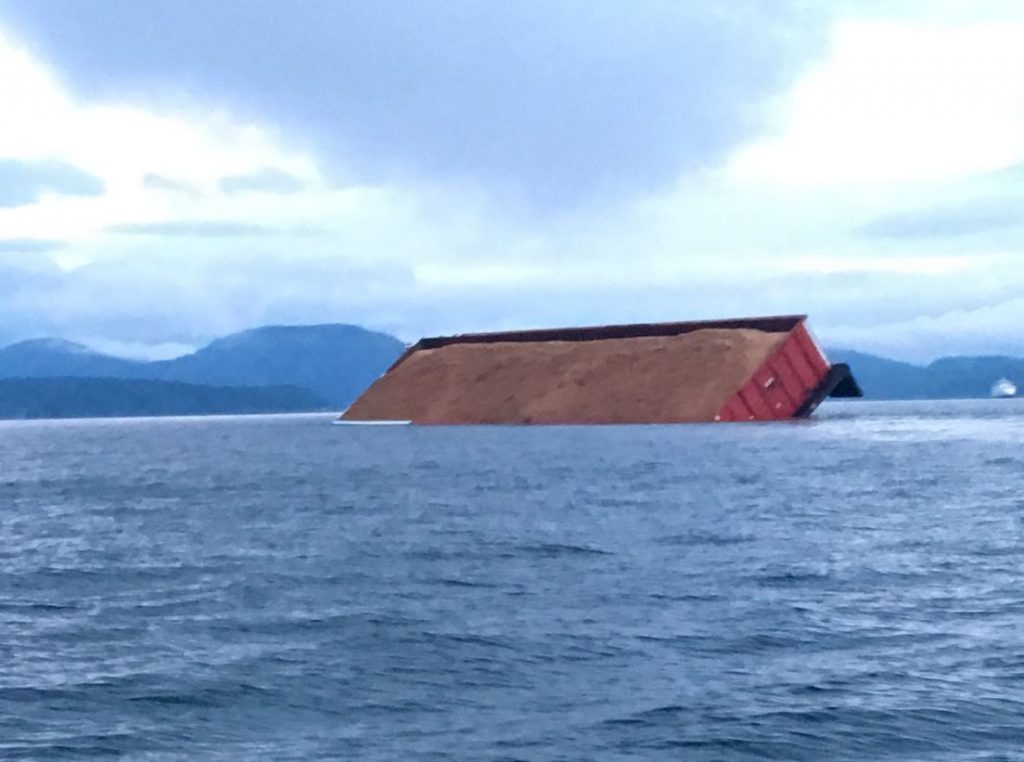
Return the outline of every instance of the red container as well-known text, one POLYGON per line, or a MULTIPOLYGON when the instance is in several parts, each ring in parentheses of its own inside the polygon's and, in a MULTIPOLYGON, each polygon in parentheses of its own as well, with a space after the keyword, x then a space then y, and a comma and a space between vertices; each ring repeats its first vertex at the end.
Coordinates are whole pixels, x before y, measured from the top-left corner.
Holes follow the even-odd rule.
POLYGON ((773 420, 808 416, 827 396, 846 397, 861 397, 861 392, 845 364, 831 365, 806 326, 806 316, 795 316, 783 342, 766 360, 743 386, 724 404, 716 417, 716 421, 738 421, 773 420))

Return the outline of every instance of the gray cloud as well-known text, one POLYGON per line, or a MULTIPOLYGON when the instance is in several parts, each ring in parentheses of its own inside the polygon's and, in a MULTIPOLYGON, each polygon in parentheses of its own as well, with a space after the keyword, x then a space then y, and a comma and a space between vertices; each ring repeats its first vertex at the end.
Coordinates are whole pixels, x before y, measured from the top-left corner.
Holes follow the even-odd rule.
POLYGON ((104 192, 104 184, 100 179, 66 163, 54 161, 24 161, 12 159, 0 159, 0 208, 11 208, 35 203, 45 193, 50 192, 64 195, 79 196, 98 196, 104 192))
POLYGON ((876 238, 907 239, 936 238, 977 234, 1016 226, 1024 222, 1024 204, 1019 199, 1007 198, 988 198, 957 204, 894 213, 877 218, 856 230, 860 235, 876 238))
POLYGON ((168 237, 196 237, 215 238, 260 237, 280 235, 283 231, 261 225, 215 220, 184 220, 178 221, 143 223, 128 223, 110 226, 104 229, 108 232, 123 235, 138 235, 168 237))
POLYGON ((53 295, 55 288, 59 287, 63 275, 49 263, 38 263, 39 258, 33 258, 35 266, 25 267, 13 261, 0 260, 0 347, 17 340, 42 335, 49 335, 52 324, 47 313, 45 300, 53 295))
POLYGON ((47 239, 20 239, 0 238, 0 254, 5 254, 12 253, 16 254, 23 253, 27 254, 38 253, 47 253, 63 248, 67 245, 66 241, 47 239))
POLYGON ((197 345, 217 336, 258 325, 271 323, 370 322, 380 295, 388 302, 407 292, 412 277, 407 270, 392 266, 382 267, 296 257, 289 261, 253 257, 248 246, 208 257, 201 272, 183 265, 178 247, 146 250, 146 255, 103 260, 71 271, 48 270, 28 271, 0 263, 0 344, 38 335, 90 337, 92 343, 107 341, 154 345, 170 343, 197 345), (265 287, 268 281, 277 284, 272 290, 265 287))
POLYGON ((192 197, 196 197, 200 195, 200 190, 193 185, 186 182, 180 181, 157 174, 149 173, 144 176, 143 181, 143 187, 152 190, 164 191, 178 193, 192 197))
MULTIPOLYGON (((107 231, 129 239, 101 240, 93 263, 67 271, 0 272, 0 332, 98 337, 109 341, 190 343, 261 323, 356 321, 414 338, 421 334, 494 328, 711 317, 734 314, 810 312, 821 335, 865 335, 881 324, 900 326, 1012 300, 1024 287, 1024 275, 1011 265, 997 280, 981 269, 933 275, 871 272, 766 277, 750 253, 741 281, 716 275, 699 260, 762 251, 760 261, 865 247, 869 256, 898 246, 910 256, 937 248, 935 239, 1016 226, 1014 203, 998 199, 900 212, 870 221, 850 242, 844 195, 716 191, 713 183, 698 183, 651 205, 622 205, 628 212, 588 208, 589 203, 634 198, 720 160, 737 144, 759 133, 758 104, 791 81, 823 41, 821 20, 792 10, 810 3, 740 0, 725 7, 696 0, 638 0, 634 3, 383 0, 379 3, 149 0, 0 0, 0 21, 56 68, 78 96, 110 96, 144 105, 195 92, 200 112, 209 105, 272 127, 287 149, 310 150, 332 182, 390 181, 386 192, 332 221, 332 236, 298 245, 292 238, 322 232, 214 219, 124 224, 107 231), (489 266, 551 264, 550 277, 474 283, 457 278, 461 262, 489 266), (579 212, 521 228, 503 216, 510 209, 569 211, 579 212), (629 277, 671 259, 670 277, 629 277), (582 262, 603 277, 580 277, 582 262), (453 276, 423 275, 434 265, 453 276)), ((984 336, 941 321, 945 335, 921 332, 898 351, 967 351, 984 336)), ((259 173, 223 178, 224 192, 288 192, 296 179, 259 173)), ((971 184, 930 190, 936 194, 1010 196, 1013 187, 971 184)), ((142 183, 149 190, 190 194, 199 190, 168 176, 150 175, 142 183)), ((1006 308, 1006 346, 1018 336, 1019 317, 1006 308)), ((11 248, 11 262, 43 266, 50 257, 25 257, 11 248)))
POLYGON ((246 115, 263 116, 316 146, 328 170, 370 181, 409 174, 475 183, 549 207, 649 190, 673 181, 683 172, 715 164, 735 145, 758 131, 756 104, 789 82, 823 46, 827 24, 798 1, 737 0, 725 6, 693 0, 638 0, 628 3, 595 3, 584 0, 515 3, 504 0, 395 0, 367 3, 308 0, 287 4, 229 0, 207 3, 172 0, 0 0, 0 16, 58 66, 64 77, 83 93, 121 96, 165 93, 167 87, 199 93, 246 115))
POLYGON ((290 194, 302 191, 305 187, 305 183, 300 179, 284 171, 273 168, 266 168, 259 171, 248 174, 228 176, 221 179, 218 184, 222 191, 229 194, 245 192, 260 192, 282 194, 290 194))

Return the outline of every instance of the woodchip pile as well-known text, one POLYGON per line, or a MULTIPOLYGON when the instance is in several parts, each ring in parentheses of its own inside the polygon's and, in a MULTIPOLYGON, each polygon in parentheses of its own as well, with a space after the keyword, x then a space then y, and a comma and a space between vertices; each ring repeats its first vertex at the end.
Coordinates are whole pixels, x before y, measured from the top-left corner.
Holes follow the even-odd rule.
POLYGON ((676 335, 565 341, 505 341, 448 344, 439 348, 415 350, 377 382, 342 417, 350 421, 401 420, 427 424, 489 423, 511 424, 695 422, 712 420, 719 409, 785 339, 786 334, 746 328, 709 328, 676 335))

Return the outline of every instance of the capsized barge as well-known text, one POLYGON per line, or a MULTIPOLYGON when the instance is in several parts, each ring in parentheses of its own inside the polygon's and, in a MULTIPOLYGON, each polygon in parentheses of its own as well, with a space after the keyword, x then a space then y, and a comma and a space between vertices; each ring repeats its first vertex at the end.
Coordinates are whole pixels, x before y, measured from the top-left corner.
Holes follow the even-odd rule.
POLYGON ((808 417, 826 397, 859 397, 862 393, 846 364, 831 364, 806 327, 806 315, 467 334, 422 339, 410 348, 340 416, 343 422, 398 421, 422 424, 602 424, 766 421, 808 417))

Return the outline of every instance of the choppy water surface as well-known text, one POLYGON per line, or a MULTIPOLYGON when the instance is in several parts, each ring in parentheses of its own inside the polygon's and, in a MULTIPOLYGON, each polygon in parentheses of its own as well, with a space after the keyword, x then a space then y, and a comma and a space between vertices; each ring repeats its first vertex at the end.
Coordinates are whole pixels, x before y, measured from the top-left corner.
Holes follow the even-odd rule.
POLYGON ((832 404, 813 422, 775 425, 558 428, 333 427, 326 416, 0 423, 0 757, 252 758, 455 759, 920 760, 1019 759, 1024 746, 1024 404, 1002 401, 905 404, 832 404))

